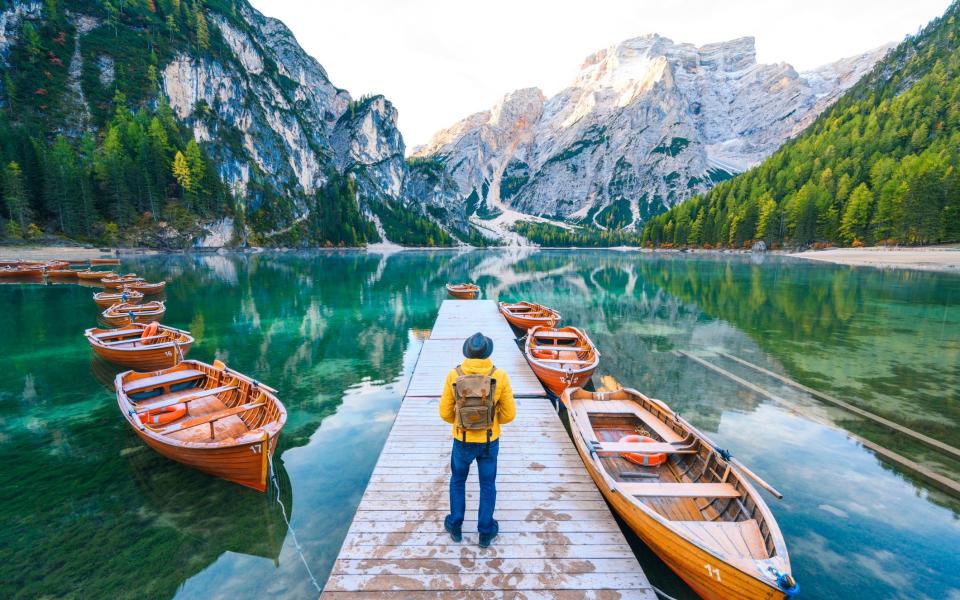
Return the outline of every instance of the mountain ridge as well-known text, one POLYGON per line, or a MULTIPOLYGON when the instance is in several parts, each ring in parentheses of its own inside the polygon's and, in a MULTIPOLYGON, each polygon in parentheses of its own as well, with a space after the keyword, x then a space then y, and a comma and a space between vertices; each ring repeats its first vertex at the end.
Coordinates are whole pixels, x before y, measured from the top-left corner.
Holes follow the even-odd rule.
POLYGON ((0 181, 17 189, 13 203, 23 210, 6 210, 8 238, 23 238, 29 225, 91 241, 180 247, 197 244, 307 245, 362 245, 387 236, 413 244, 451 245, 458 242, 402 191, 407 171, 396 109, 383 95, 355 99, 331 82, 323 65, 303 51, 286 25, 257 11, 244 0, 78 0, 69 4, 2 0, 0 6, 0 128, 10 141, 0 146, 0 181), (82 195, 82 203, 62 199, 82 195))
POLYGON ((908 36, 811 125, 757 167, 651 220, 644 228, 643 238, 648 245, 745 246, 761 240, 768 246, 923 244, 960 240, 960 2, 954 1, 945 12, 915 35, 908 36))
POLYGON ((799 74, 787 63, 758 65, 752 36, 695 47, 651 33, 622 42, 589 55, 571 85, 549 99, 534 87, 507 94, 489 110, 476 113, 440 131, 426 144, 413 150, 416 157, 434 156, 445 161, 461 188, 468 215, 477 206, 496 213, 505 205, 522 213, 606 227, 630 227, 756 162, 806 125, 889 49, 885 46, 799 74), (508 183, 506 194, 498 194, 504 177, 508 183))

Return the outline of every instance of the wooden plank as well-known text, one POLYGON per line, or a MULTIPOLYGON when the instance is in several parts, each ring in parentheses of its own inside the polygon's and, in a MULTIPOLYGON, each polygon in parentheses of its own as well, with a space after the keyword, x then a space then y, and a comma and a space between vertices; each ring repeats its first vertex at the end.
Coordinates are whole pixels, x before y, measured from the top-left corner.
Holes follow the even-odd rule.
MULTIPOLYGON (((449 574, 445 577, 437 577, 432 574, 411 574, 385 577, 379 574, 363 575, 332 575, 327 585, 331 591, 388 591, 403 590, 408 591, 439 590, 445 591, 472 590, 492 591, 504 589, 504 577, 501 572, 478 574, 449 574)), ((512 574, 508 577, 511 590, 542 589, 555 586, 563 589, 574 590, 611 589, 649 589, 649 584, 641 573, 558 573, 512 574)))
POLYGON ((429 340, 425 342, 403 402, 347 534, 322 596, 326 598, 507 598, 596 599, 655 598, 645 576, 603 498, 584 467, 560 419, 514 341, 514 334, 492 301, 444 301, 429 340), (511 376, 518 407, 518 419, 503 428, 498 463, 496 516, 501 530, 492 548, 479 549, 476 530, 479 483, 475 467, 466 482, 467 507, 463 543, 453 543, 442 524, 448 509, 449 462, 452 443, 451 426, 438 418, 439 387, 448 371, 460 361, 462 340, 479 329, 494 340, 494 362, 511 376))
MULTIPOLYGON (((554 589, 534 590, 460 590, 455 595, 456 600, 659 600, 651 589, 624 590, 558 590, 554 589)), ((359 600, 449 600, 451 592, 441 590, 420 590, 416 591, 405 590, 401 591, 325 591, 320 597, 326 600, 338 600, 342 599, 359 600)))
MULTIPOLYGON (((515 521, 539 522, 544 521, 552 523, 576 520, 580 521, 595 520, 612 522, 609 511, 605 505, 598 504, 589 509, 580 509, 557 511, 548 511, 536 509, 501 510, 498 505, 496 515, 498 522, 515 521)), ((379 521, 383 520, 406 521, 424 521, 428 520, 441 523, 448 512, 447 508, 438 506, 423 510, 399 510, 395 509, 379 510, 369 510, 362 506, 355 515, 354 520, 364 520, 379 521)), ((477 521, 477 511, 476 507, 467 506, 466 520, 477 521)))
MULTIPOLYGON (((547 530, 562 533, 580 533, 591 532, 616 533, 620 531, 616 523, 608 520, 600 521, 558 521, 546 525, 541 521, 534 521, 498 521, 500 533, 539 533, 547 530)), ((423 521, 409 521, 405 520, 395 521, 377 520, 379 521, 354 521, 347 533, 393 533, 397 531, 403 531, 411 533, 421 533, 440 534, 444 532, 443 522, 439 520, 423 521)), ((474 531, 477 527, 477 519, 464 520, 463 529, 467 531, 474 531)))
POLYGON ((698 498, 737 498, 743 495, 734 485, 723 483, 648 483, 616 482, 616 489, 624 494, 641 497, 675 497, 698 498))
POLYGON ((429 573, 438 574, 480 574, 497 572, 506 573, 607 573, 619 573, 631 571, 634 566, 632 559, 596 559, 590 562, 574 559, 484 559, 462 563, 458 560, 428 559, 399 562, 388 560, 363 560, 339 559, 334 567, 334 571, 340 574, 394 574, 399 575, 429 573))
POLYGON ((599 545, 540 544, 518 545, 494 545, 485 549, 463 544, 445 544, 433 546, 409 546, 405 545, 387 546, 358 545, 346 544, 342 547, 338 558, 349 559, 385 559, 402 560, 430 558, 465 560, 477 558, 508 558, 512 559, 535 558, 568 558, 591 559, 614 558, 636 558, 627 543, 623 541, 615 544, 599 545))
POLYGON ((628 453, 651 454, 656 454, 660 453, 669 454, 695 454, 697 450, 684 448, 665 443, 651 443, 609 442, 594 446, 597 452, 603 452, 628 453))

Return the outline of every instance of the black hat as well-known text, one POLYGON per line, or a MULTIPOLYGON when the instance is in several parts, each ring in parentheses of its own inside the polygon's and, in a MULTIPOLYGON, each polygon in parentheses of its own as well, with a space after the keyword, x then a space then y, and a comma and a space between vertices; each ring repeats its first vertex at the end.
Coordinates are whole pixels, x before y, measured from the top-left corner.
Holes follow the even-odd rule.
POLYGON ((466 358, 484 359, 489 358, 493 350, 493 341, 479 332, 466 339, 463 345, 463 353, 466 358))

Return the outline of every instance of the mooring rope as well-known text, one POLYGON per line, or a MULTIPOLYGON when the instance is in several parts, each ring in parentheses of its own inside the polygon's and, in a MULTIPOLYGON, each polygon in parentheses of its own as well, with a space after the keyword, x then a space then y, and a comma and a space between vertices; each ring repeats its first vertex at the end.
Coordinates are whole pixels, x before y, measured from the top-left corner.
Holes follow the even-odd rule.
MULTIPOLYGON (((285 508, 280 498, 281 492, 276 471, 273 466, 272 455, 268 454, 271 477, 277 493, 276 500, 280 506, 283 517, 290 533, 296 549, 303 564, 313 585, 318 592, 322 594, 322 589, 319 585, 311 570, 300 545, 295 532, 286 513, 285 508)), ((269 452, 268 444, 264 444, 263 451, 269 452)))
POLYGON ((677 599, 667 594, 658 588, 652 585, 651 586, 651 587, 654 591, 656 594, 660 596, 666 600, 677 600, 677 599))

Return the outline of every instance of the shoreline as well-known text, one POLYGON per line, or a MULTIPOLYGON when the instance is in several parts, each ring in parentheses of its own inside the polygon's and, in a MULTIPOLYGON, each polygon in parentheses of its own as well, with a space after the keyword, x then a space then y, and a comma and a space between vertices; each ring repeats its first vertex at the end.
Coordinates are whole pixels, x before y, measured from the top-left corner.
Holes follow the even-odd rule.
POLYGON ((876 268, 892 268, 944 272, 960 274, 960 247, 940 247, 906 248, 869 247, 861 248, 839 248, 791 253, 786 256, 802 259, 851 266, 864 266, 876 268))
MULTIPOLYGON (((840 265, 922 270, 960 274, 960 245, 915 248, 897 247, 838 248, 792 252, 779 250, 762 253, 768 255, 774 255, 840 265)), ((50 260, 54 259, 79 260, 92 258, 123 257, 177 253, 219 254, 228 253, 255 254, 272 252, 283 253, 303 251, 299 248, 266 248, 256 247, 229 249, 225 248, 215 249, 210 248, 167 251, 145 248, 112 248, 106 252, 94 247, 48 245, 26 246, 0 246, 0 260, 50 260)), ((536 251, 543 250, 635 252, 645 254, 739 254, 751 254, 750 250, 730 249, 654 249, 630 246, 600 247, 497 246, 486 249, 504 251, 517 250, 536 251)), ((313 248, 308 250, 336 252, 341 251, 360 251, 378 254, 391 254, 408 251, 468 252, 485 248, 469 246, 439 247, 409 247, 392 244, 373 244, 363 247, 339 248, 313 248)))

